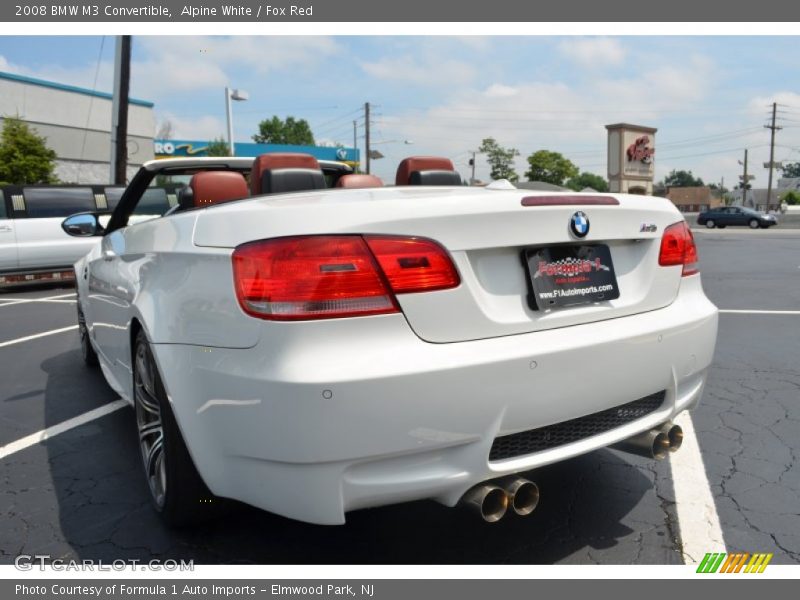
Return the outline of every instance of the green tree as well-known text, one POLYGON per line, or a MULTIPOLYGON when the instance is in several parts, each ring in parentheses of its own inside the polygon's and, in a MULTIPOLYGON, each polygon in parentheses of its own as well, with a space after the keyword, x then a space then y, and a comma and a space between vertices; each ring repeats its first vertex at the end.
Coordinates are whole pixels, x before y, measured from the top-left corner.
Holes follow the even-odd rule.
POLYGON ((229 147, 227 142, 220 137, 215 139, 208 143, 206 150, 207 156, 213 157, 217 157, 230 156, 229 147))
POLYGON ((588 172, 583 172, 578 175, 569 179, 566 184, 566 187, 576 191, 589 187, 599 192, 608 192, 609 187, 607 181, 601 176, 588 172))
POLYGON ((530 168, 525 175, 529 181, 538 181, 545 182, 557 185, 562 185, 564 181, 578 176, 579 171, 577 166, 560 153, 546 150, 540 150, 526 157, 530 168))
POLYGON ((800 205, 800 192, 793 190, 791 190, 784 193, 780 198, 781 202, 784 202, 788 205, 800 205))
POLYGON ((800 178, 800 162, 793 163, 788 163, 784 165, 782 172, 782 176, 786 178, 800 178))
POLYGON ((694 177, 691 171, 679 170, 673 170, 664 178, 664 185, 667 187, 688 187, 703 186, 704 184, 703 179, 694 177))
POLYGON ((481 145, 478 150, 479 152, 487 155, 487 161, 491 168, 490 176, 493 180, 506 179, 512 182, 518 181, 519 177, 514 168, 514 158, 521 154, 516 148, 505 148, 499 145, 494 138, 489 137, 482 140, 481 145))
POLYGON ((308 122, 304 119, 297 120, 292 116, 288 116, 284 121, 277 116, 274 116, 270 119, 265 119, 259 123, 259 132, 251 137, 256 143, 277 144, 308 145, 314 145, 314 137, 308 122))
POLYGON ((9 184, 19 184, 56 183, 58 180, 54 173, 56 153, 46 145, 46 138, 38 135, 25 123, 18 117, 5 117, 0 142, 0 183, 9 184))

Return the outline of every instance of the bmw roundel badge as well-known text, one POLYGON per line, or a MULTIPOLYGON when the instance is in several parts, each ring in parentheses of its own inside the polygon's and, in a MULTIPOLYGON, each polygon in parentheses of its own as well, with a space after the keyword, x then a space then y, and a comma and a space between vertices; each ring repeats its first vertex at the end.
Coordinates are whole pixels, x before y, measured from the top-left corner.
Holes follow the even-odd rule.
POLYGON ((582 210, 574 213, 570 219, 569 227, 572 234, 578 238, 583 238, 589 233, 590 224, 587 216, 582 210))

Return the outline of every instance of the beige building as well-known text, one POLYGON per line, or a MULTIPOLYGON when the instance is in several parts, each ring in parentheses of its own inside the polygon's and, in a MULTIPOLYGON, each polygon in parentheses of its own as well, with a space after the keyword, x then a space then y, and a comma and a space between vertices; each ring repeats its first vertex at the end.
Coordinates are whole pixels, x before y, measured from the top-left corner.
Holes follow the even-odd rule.
MULTIPOLYGON (((4 116, 18 116, 47 140, 47 145, 56 152, 56 175, 62 181, 68 183, 108 183, 110 179, 110 136, 112 112, 112 98, 109 94, 4 72, 0 72, 0 127, 4 116)), ((128 179, 132 176, 143 162, 154 158, 153 141, 155 130, 153 103, 130 98, 128 117, 128 179)))
POLYGON ((716 197, 709 186, 693 186, 691 187, 671 187, 667 188, 666 197, 672 201, 681 212, 701 212, 710 208, 714 208, 723 204, 721 198, 716 197))

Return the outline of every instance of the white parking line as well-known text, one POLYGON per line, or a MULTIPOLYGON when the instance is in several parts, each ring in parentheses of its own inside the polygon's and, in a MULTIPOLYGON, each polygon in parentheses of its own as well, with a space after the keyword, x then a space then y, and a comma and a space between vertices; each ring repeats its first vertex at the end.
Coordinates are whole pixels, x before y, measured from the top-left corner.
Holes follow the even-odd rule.
POLYGON ((77 299, 25 299, 27 300, 4 301, 0 301, 0 307, 10 305, 24 304, 31 303, 60 303, 73 304, 77 302, 77 299))
POLYGON ((0 342, 0 348, 13 345, 43 337, 60 333, 74 330, 78 328, 78 324, 58 329, 48 331, 32 335, 3 342, 0 342))
POLYGON ((707 552, 727 552, 719 518, 691 417, 688 412, 683 412, 674 420, 682 427, 684 436, 680 451, 670 455, 670 462, 682 548, 684 564, 697 564, 707 552))
POLYGON ((34 445, 52 438, 60 434, 104 416, 113 412, 127 405, 126 400, 118 399, 118 400, 57 424, 8 444, 4 446, 0 447, 0 460, 34 445))
MULTIPOLYGON (((53 302, 58 301, 63 302, 65 301, 60 299, 75 297, 75 292, 46 297, 40 298, 5 299, 0 299, 0 307, 21 304, 41 302, 53 302)), ((69 301, 75 301, 74 299, 69 301)))
POLYGON ((758 314, 781 315, 800 315, 800 310, 774 310, 740 309, 720 309, 718 313, 725 314, 758 314))

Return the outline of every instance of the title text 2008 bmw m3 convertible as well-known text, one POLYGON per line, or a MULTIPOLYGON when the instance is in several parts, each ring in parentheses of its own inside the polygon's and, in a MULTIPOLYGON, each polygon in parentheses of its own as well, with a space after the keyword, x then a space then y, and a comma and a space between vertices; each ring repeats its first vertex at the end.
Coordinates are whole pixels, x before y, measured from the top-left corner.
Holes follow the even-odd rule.
POLYGON ((338 171, 305 155, 275 154, 249 158, 176 159, 148 162, 134 179, 104 228, 102 214, 75 214, 62 224, 71 235, 100 235, 103 239, 75 265, 82 346, 87 363, 99 363, 110 385, 134 406, 142 457, 155 506, 170 523, 185 523, 203 512, 213 497, 233 498, 288 517, 321 524, 343 524, 347 511, 419 499, 471 506, 489 522, 509 512, 528 514, 537 505, 538 488, 517 474, 610 445, 659 458, 680 445, 680 430, 671 419, 698 403, 715 347, 718 311, 703 294, 692 234, 677 209, 666 199, 620 194, 568 194, 519 190, 502 180, 484 188, 464 187, 449 160, 425 157, 406 158, 398 168, 396 186, 382 188, 377 178, 338 171), (175 207, 161 218, 127 224, 140 198, 155 181, 185 182, 175 207))

